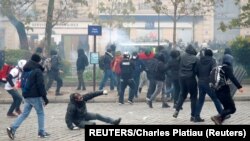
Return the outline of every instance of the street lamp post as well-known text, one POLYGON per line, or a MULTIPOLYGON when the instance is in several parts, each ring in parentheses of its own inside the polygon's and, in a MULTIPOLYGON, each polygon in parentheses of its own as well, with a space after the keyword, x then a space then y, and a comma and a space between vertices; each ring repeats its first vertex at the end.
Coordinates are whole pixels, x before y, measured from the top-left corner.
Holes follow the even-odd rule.
POLYGON ((158 0, 156 3, 157 7, 158 19, 158 47, 160 44, 160 11, 161 11, 160 7, 162 4, 161 0, 158 0))

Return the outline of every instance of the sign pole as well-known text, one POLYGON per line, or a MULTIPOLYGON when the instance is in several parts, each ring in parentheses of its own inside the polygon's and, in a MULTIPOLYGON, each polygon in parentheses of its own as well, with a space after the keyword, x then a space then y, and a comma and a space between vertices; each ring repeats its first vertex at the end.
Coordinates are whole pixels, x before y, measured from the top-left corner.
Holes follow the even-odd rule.
POLYGON ((95 52, 91 53, 90 61, 92 65, 93 63, 93 91, 97 90, 96 89, 96 63, 97 65, 99 60, 99 56, 100 55, 96 54, 96 36, 98 36, 102 35, 102 27, 97 25, 89 25, 88 28, 88 35, 90 35, 94 36, 94 51, 95 52))
MULTIPOLYGON (((96 64, 94 64, 93 69, 93 91, 95 91, 96 87, 96 64)), ((94 35, 94 53, 96 53, 96 35, 94 35)))

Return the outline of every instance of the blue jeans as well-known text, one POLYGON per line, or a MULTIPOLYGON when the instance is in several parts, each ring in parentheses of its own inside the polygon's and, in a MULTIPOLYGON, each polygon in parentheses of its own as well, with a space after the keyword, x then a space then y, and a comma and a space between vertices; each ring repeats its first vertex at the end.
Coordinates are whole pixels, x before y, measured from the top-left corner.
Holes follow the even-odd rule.
POLYGON ((36 97, 38 98, 25 98, 25 100, 23 101, 25 101, 23 113, 19 116, 18 117, 14 122, 11 127, 13 129, 14 133, 21 124, 29 115, 31 111, 32 107, 34 107, 36 111, 38 118, 38 133, 40 133, 44 134, 45 130, 44 129, 44 114, 43 101, 41 97, 36 97))
POLYGON ((99 86, 99 90, 102 90, 104 88, 105 84, 109 77, 110 79, 110 89, 113 90, 114 90, 114 88, 115 78, 113 73, 111 69, 106 70, 104 71, 104 75, 101 82, 99 86))
POLYGON ((199 97, 196 108, 196 117, 200 117, 200 115, 202 108, 204 104, 206 94, 208 94, 211 99, 213 102, 215 106, 218 113, 220 114, 222 111, 222 107, 220 102, 216 95, 211 89, 209 86, 209 84, 205 83, 199 83, 199 97))
POLYGON ((20 94, 19 94, 17 90, 12 90, 14 89, 10 90, 7 90, 8 93, 12 96, 13 100, 13 101, 9 109, 7 114, 10 114, 14 112, 15 109, 16 111, 20 109, 21 101, 22 103, 22 98, 20 94))

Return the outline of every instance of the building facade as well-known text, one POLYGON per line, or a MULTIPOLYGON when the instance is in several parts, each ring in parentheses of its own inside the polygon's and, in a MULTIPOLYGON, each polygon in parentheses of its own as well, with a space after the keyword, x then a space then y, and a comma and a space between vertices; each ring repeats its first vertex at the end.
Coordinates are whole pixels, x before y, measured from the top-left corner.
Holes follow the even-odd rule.
MULTIPOLYGON (((110 43, 122 44, 145 43, 157 45, 158 37, 160 41, 160 44, 164 44, 168 41, 173 42, 173 26, 172 15, 158 14, 150 7, 153 5, 145 4, 145 0, 137 0, 133 2, 136 9, 136 13, 130 14, 129 18, 134 20, 131 22, 123 22, 124 29, 113 28, 111 31, 108 27, 102 27, 102 36, 97 36, 97 50, 101 55, 105 50, 106 46, 110 43)), ((223 7, 215 7, 215 11, 212 10, 202 15, 197 15, 195 19, 193 15, 181 15, 181 17, 177 23, 177 41, 181 41, 186 44, 192 41, 196 41, 200 44, 204 42, 213 41, 220 41, 225 42, 231 40, 239 35, 249 35, 250 31, 248 30, 233 29, 224 33, 218 30, 219 24, 222 21, 227 22, 232 18, 236 17, 240 12, 239 7, 234 5, 233 0, 226 0, 223 7)), ((102 19, 107 19, 111 16, 100 12, 97 7, 100 2, 109 3, 105 0, 88 0, 89 3, 87 7, 80 4, 75 4, 74 6, 73 13, 71 19, 62 23, 58 23, 53 29, 52 39, 57 47, 63 54, 64 58, 71 61, 72 63, 75 62, 77 56, 76 53, 79 47, 83 48, 88 52, 93 52, 93 36, 88 36, 88 25, 94 24, 91 19, 88 19, 88 12, 91 11, 102 19), (75 18, 73 15, 78 15, 75 18)), ((0 47, 11 49, 18 48, 19 42, 17 34, 14 27, 10 24, 6 18, 0 18, 0 47)), ((27 30, 31 50, 36 47, 37 47, 44 38, 45 34, 45 23, 46 19, 38 18, 35 22, 31 22, 29 26, 34 30, 27 30)), ((34 8, 40 11, 47 11, 47 0, 40 0, 35 3, 34 8)), ((60 7, 65 6, 65 4, 61 4, 60 1, 56 1, 55 7, 60 7)), ((162 4, 171 5, 170 0, 161 0, 162 4)), ((120 15, 111 15, 114 16, 122 16, 120 15)))

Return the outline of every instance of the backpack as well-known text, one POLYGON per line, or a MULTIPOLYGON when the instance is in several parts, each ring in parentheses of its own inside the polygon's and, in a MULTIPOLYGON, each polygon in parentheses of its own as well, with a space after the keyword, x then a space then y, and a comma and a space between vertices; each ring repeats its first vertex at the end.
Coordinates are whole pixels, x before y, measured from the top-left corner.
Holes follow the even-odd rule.
POLYGON ((23 93, 24 93, 28 92, 31 88, 30 80, 30 76, 32 72, 33 71, 24 71, 21 76, 21 88, 23 93))
POLYGON ((215 67, 211 70, 209 78, 210 79, 210 83, 209 84, 212 89, 217 90, 218 90, 223 86, 227 85, 227 82, 225 77, 225 73, 223 69, 221 68, 226 65, 220 65, 215 67))
POLYGON ((6 80, 8 75, 11 70, 12 69, 16 66, 6 64, 5 63, 0 71, 0 78, 1 82, 2 82, 6 83, 7 81, 6 80))
POLYGON ((99 68, 102 70, 104 70, 105 62, 105 55, 104 55, 100 57, 98 61, 99 65, 99 68))

